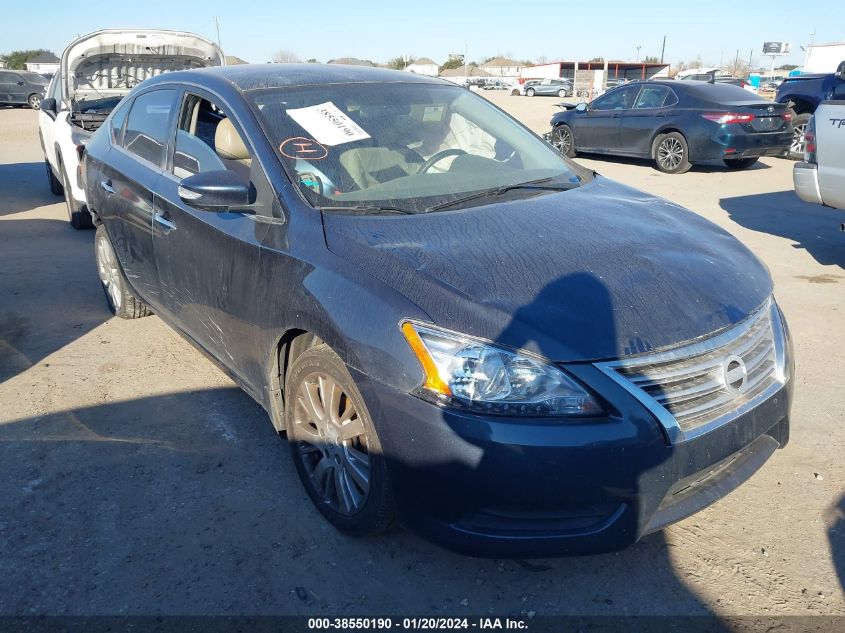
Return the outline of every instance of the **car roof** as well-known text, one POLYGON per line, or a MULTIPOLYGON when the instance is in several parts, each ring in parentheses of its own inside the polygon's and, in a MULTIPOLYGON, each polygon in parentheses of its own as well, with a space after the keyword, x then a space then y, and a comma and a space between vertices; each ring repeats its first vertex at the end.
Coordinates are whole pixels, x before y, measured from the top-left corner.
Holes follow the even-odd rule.
POLYGON ((220 67, 210 67, 193 70, 166 73, 148 81, 152 83, 195 82, 200 83, 226 82, 243 92, 260 89, 345 83, 425 83, 454 86, 451 82, 418 74, 388 69, 338 64, 289 64, 254 64, 220 67))

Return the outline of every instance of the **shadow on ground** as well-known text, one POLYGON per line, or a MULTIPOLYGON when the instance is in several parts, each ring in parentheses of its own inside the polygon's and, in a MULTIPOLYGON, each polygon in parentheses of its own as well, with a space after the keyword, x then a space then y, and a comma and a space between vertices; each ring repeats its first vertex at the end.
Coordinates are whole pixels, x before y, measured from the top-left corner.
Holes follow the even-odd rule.
MULTIPOLYGON (((654 160, 637 158, 614 156, 601 154, 579 153, 577 158, 581 158, 618 164, 634 165, 652 168, 655 172, 659 172, 654 160)), ((706 173, 729 172, 738 172, 738 170, 728 168, 725 163, 720 161, 709 161, 693 164, 690 170, 692 172, 706 173)), ((770 166, 762 162, 757 162, 756 164, 742 171, 749 171, 770 169, 770 166)))
POLYGON ((0 164, 0 191, 2 191, 2 200, 0 204, 0 217, 23 212, 58 202, 63 202, 63 198, 50 193, 46 173, 46 168, 43 162, 0 164))
POLYGON ((729 213, 731 219, 740 225, 755 231, 767 233, 789 239, 796 243, 794 248, 804 248, 819 264, 845 266, 845 237, 839 228, 845 219, 845 215, 842 211, 804 202, 798 198, 793 190, 783 191, 720 199, 720 206, 729 213))

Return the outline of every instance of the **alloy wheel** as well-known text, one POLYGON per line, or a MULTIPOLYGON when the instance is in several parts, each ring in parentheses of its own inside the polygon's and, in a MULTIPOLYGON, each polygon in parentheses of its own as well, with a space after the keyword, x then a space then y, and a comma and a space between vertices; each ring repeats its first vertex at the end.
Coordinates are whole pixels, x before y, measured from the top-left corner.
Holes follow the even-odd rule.
POLYGON ((97 249, 97 261, 99 277, 109 297, 116 312, 119 312, 122 302, 121 275, 115 254, 107 239, 102 238, 98 240, 97 249))
POLYGON ((678 168, 684 157, 684 149, 679 140, 673 137, 667 137, 662 141, 658 147, 657 156, 657 160, 662 168, 668 171, 671 171, 678 168))
POLYGON ((568 129, 564 127, 558 127, 553 132, 551 140, 553 146, 562 154, 568 154, 572 147, 572 136, 568 129))
POLYGON ((790 154, 803 155, 805 147, 805 135, 807 127, 807 124, 799 124, 794 126, 792 143, 789 150, 790 154))
POLYGON ((29 106, 33 109, 39 109, 41 100, 41 96, 34 94, 29 97, 28 102, 29 106))
POLYGON ((370 490, 371 466, 366 428, 352 400, 338 382, 327 374, 316 372, 308 375, 302 380, 297 390, 293 418, 296 429, 295 435, 297 452, 316 492, 323 502, 338 513, 349 516, 357 513, 363 508, 370 490))

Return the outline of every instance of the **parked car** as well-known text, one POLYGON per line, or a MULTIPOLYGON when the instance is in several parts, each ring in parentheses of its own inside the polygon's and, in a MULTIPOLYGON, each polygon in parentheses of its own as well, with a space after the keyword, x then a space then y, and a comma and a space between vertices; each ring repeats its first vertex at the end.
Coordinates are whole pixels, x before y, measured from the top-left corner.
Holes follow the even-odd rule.
MULTIPOLYGON (((787 442, 793 371, 789 338, 765 266, 732 236, 695 214, 578 167, 484 98, 439 79, 384 69, 289 64, 216 68, 167 74, 145 81, 121 102, 91 140, 85 154, 85 183, 97 227, 95 257, 108 305, 121 318, 156 314, 226 370, 266 410, 278 431, 285 432, 301 483, 321 513, 343 532, 359 535, 381 531, 397 516, 403 524, 442 546, 480 556, 539 556, 614 550, 701 509, 737 486, 787 442)), ((267 519, 283 525, 300 511, 286 507, 267 519)))
POLYGON ((793 170, 794 187, 798 196, 805 201, 845 210, 845 99, 822 102, 811 117, 807 125, 805 136, 805 160, 795 163, 793 170))
POLYGON ((37 73, 19 70, 0 69, 0 105, 27 105, 33 109, 38 109, 49 82, 37 73))
POLYGON ((804 74, 785 78, 779 87, 775 99, 779 103, 786 104, 794 114, 793 124, 794 136, 788 155, 792 160, 802 160, 804 155, 804 137, 807 125, 811 116, 822 101, 845 98, 845 60, 838 67, 836 73, 828 74, 804 74))
POLYGON ((745 169, 755 164, 760 156, 784 154, 792 141, 791 114, 784 105, 775 104, 732 85, 685 80, 681 81, 642 81, 615 88, 590 102, 555 114, 552 118, 550 140, 563 154, 573 157, 577 151, 654 159, 659 170, 667 173, 684 173, 695 162, 720 159, 731 169, 745 169))
POLYGON ((538 96, 549 96, 568 97, 573 95, 573 87, 572 82, 566 79, 543 79, 530 85, 526 84, 524 88, 524 94, 529 97, 538 96))
POLYGON ((225 59, 217 44, 188 32, 141 29, 115 29, 98 31, 78 38, 67 47, 62 54, 59 67, 40 106, 39 121, 39 138, 45 158, 45 169, 50 191, 56 196, 64 195, 70 224, 77 229, 92 228, 92 224, 79 174, 80 156, 88 139, 125 95, 144 79, 169 71, 225 64, 225 59))
POLYGON ((481 89, 486 90, 511 90, 515 87, 512 83, 501 80, 488 80, 481 89))

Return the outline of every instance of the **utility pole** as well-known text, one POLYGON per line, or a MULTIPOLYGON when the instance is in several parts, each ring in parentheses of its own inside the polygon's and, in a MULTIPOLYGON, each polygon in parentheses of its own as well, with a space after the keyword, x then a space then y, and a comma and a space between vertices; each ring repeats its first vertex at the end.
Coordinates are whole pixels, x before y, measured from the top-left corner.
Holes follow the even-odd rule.
POLYGON ((636 46, 637 53, 635 62, 636 61, 639 62, 639 58, 640 54, 641 45, 637 45, 639 46, 636 46))
POLYGON ((748 64, 749 72, 751 71, 753 60, 753 48, 751 48, 749 54, 749 59, 748 64))
POLYGON ((466 87, 469 88, 468 62, 468 46, 469 45, 465 44, 465 54, 464 58, 465 74, 466 87))
POLYGON ((664 35, 661 52, 661 56, 660 60, 661 64, 663 64, 666 44, 666 35, 664 35))
POLYGON ((218 16, 214 16, 215 25, 216 25, 218 47, 222 48, 220 37, 219 21, 218 16))

